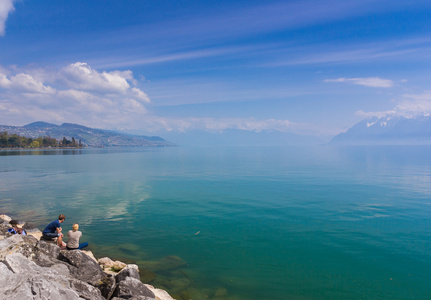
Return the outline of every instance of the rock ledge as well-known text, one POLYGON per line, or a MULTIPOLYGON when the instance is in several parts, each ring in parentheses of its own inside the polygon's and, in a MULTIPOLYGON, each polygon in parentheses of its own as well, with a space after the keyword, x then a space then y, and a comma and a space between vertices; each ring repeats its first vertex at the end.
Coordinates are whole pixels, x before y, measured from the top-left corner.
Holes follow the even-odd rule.
POLYGON ((5 215, 0 215, 0 300, 18 299, 22 300, 31 299, 59 299, 72 300, 77 299, 98 300, 109 299, 118 300, 123 299, 138 300, 174 300, 167 292, 141 282, 139 278, 139 268, 135 265, 128 265, 119 261, 113 261, 107 257, 96 260, 90 251, 72 250, 62 250, 55 244, 40 240, 41 232, 36 228, 32 228, 23 222, 20 222, 20 226, 26 229, 28 235, 11 234, 6 230, 11 227, 8 222, 12 219, 5 215))

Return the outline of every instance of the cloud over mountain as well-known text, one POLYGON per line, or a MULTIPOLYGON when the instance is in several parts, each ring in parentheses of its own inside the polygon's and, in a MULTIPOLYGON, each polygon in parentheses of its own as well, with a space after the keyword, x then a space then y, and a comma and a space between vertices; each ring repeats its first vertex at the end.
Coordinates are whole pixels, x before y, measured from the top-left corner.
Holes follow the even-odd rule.
POLYGON ((361 110, 355 113, 359 115, 366 117, 376 117, 380 118, 388 116, 401 116, 409 118, 417 116, 427 115, 431 114, 431 91, 426 91, 419 94, 405 94, 400 97, 397 102, 394 108, 386 111, 365 112, 361 110))

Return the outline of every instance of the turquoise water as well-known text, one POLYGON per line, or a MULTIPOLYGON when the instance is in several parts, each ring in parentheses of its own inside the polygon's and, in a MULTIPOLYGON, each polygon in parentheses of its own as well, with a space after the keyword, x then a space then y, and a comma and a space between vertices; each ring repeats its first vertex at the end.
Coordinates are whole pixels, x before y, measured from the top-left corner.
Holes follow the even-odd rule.
POLYGON ((0 211, 36 224, 41 229, 63 212, 68 217, 62 227, 67 231, 75 221, 84 233, 82 241, 88 241, 96 257, 109 256, 140 265, 142 280, 167 290, 178 299, 421 299, 431 299, 431 147, 355 147, 335 148, 323 146, 312 148, 198 148, 108 149, 42 151, 9 151, 0 153, 0 211))

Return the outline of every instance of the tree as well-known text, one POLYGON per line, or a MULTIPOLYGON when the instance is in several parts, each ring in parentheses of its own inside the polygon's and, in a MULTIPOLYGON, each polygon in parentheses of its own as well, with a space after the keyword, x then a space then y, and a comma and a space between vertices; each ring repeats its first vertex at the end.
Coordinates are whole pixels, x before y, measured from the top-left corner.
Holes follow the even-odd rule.
POLYGON ((30 145, 31 148, 39 148, 40 146, 39 142, 36 140, 34 141, 32 141, 32 143, 30 145))
POLYGON ((20 143, 19 136, 15 134, 13 134, 13 135, 9 137, 8 142, 8 146, 13 148, 20 147, 20 143))
POLYGON ((0 134, 0 147, 2 147, 3 148, 8 147, 8 139, 9 137, 7 132, 3 132, 1 133, 0 134))

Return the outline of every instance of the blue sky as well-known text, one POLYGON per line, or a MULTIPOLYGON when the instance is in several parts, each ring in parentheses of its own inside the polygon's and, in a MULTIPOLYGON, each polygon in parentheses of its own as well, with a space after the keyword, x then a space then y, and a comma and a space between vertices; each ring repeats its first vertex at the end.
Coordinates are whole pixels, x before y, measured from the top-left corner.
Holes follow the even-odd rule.
POLYGON ((98 128, 131 130, 147 134, 201 130, 216 132, 232 129, 255 131, 271 130, 305 135, 329 137, 345 130, 367 116, 391 114, 413 115, 431 113, 430 69, 431 65, 431 1, 419 1, 328 0, 270 1, 207 1, 75 0, 71 1, 23 0, 0 0, 0 124, 23 125, 39 120, 58 124, 69 122, 98 128))

